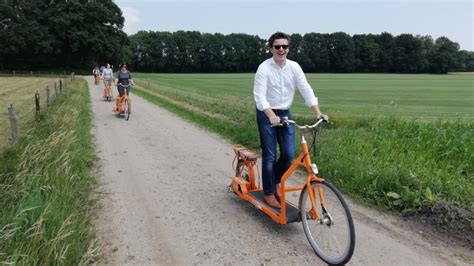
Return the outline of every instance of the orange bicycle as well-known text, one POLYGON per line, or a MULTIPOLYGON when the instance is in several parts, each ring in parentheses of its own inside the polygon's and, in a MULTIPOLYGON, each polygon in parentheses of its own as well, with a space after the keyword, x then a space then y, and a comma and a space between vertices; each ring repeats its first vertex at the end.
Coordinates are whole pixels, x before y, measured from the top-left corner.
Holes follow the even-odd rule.
POLYGON ((111 83, 113 82, 110 80, 104 80, 104 92, 103 96, 106 101, 111 101, 113 97, 112 88, 111 83))
POLYGON ((112 110, 115 112, 120 116, 123 115, 126 121, 128 121, 130 117, 131 102, 130 102, 128 93, 127 88, 129 88, 131 84, 125 85, 124 85, 120 83, 118 85, 123 87, 124 91, 123 95, 118 97, 118 105, 112 110))
POLYGON ((100 78, 100 73, 96 73, 95 76, 94 84, 97 85, 99 84, 100 78))
POLYGON ((269 206, 263 199, 263 190, 253 170, 257 163, 257 154, 238 144, 233 146, 235 156, 233 165, 237 161, 235 168, 235 177, 232 178, 230 187, 233 192, 243 199, 249 202, 269 216, 277 223, 282 224, 301 221, 306 236, 311 246, 315 252, 322 260, 331 265, 338 265, 347 263, 352 257, 355 246, 355 230, 351 214, 344 199, 338 190, 323 178, 317 177, 318 171, 316 164, 312 163, 307 143, 304 137, 304 133, 309 131, 313 132, 313 148, 315 143, 316 131, 324 120, 320 118, 315 124, 301 126, 290 120, 283 118, 283 122, 278 126, 294 126, 299 129, 301 136, 301 143, 302 151, 281 178, 281 205, 280 209, 269 206), (300 186, 286 187, 286 181, 302 164, 307 172, 306 183, 300 186), (286 192, 301 191, 298 206, 286 201, 286 192))

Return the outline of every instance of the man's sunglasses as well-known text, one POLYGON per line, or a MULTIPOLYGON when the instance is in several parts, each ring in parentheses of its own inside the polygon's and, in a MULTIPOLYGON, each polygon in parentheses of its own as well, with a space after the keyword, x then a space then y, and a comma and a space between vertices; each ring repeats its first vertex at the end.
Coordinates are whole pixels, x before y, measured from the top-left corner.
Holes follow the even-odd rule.
POLYGON ((279 50, 281 48, 285 49, 284 50, 288 49, 289 45, 273 45, 273 48, 277 50, 279 50))

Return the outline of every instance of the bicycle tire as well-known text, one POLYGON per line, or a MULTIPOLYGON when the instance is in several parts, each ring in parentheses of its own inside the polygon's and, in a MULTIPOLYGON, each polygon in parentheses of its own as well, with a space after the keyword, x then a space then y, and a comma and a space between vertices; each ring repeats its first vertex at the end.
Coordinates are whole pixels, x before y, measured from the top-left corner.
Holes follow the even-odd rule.
POLYGON ((347 205, 340 192, 331 184, 327 182, 314 181, 310 183, 312 189, 320 187, 323 191, 323 196, 325 200, 325 207, 321 204, 320 197, 317 189, 315 191, 316 202, 318 210, 317 211, 319 216, 327 218, 325 223, 317 221, 309 216, 308 211, 312 208, 307 185, 303 190, 300 197, 300 211, 304 232, 310 244, 317 256, 330 265, 342 265, 348 263, 353 254, 355 246, 355 231, 352 217, 347 205), (327 212, 329 216, 325 215, 327 212))
POLYGON ((123 109, 125 120, 128 121, 130 117, 130 115, 128 105, 128 99, 125 99, 124 102, 123 109))

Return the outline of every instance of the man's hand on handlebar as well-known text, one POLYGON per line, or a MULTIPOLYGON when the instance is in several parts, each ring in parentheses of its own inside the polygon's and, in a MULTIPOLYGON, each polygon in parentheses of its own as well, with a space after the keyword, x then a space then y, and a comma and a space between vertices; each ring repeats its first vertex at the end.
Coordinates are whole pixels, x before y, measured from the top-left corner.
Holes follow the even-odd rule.
POLYGON ((325 114, 322 114, 322 113, 317 117, 318 121, 319 119, 323 119, 325 122, 329 122, 329 116, 325 114))
POLYGON ((279 125, 282 121, 281 121, 280 117, 276 116, 274 116, 270 118, 270 122, 272 125, 273 126, 279 125))

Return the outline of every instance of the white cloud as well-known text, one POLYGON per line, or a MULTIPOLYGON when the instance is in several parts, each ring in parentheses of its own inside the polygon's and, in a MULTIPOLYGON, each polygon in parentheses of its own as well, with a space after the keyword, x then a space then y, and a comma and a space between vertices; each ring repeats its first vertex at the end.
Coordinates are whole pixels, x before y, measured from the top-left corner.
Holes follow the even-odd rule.
POLYGON ((136 33, 139 29, 138 29, 140 22, 139 16, 137 10, 131 7, 121 7, 122 12, 125 19, 124 28, 123 27, 124 32, 128 34, 129 35, 136 33))

